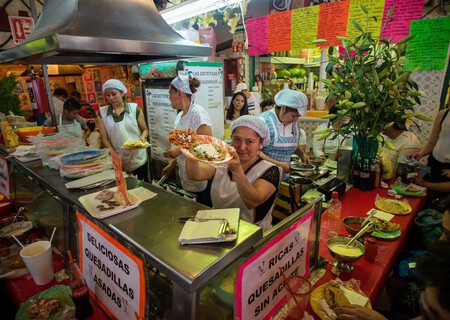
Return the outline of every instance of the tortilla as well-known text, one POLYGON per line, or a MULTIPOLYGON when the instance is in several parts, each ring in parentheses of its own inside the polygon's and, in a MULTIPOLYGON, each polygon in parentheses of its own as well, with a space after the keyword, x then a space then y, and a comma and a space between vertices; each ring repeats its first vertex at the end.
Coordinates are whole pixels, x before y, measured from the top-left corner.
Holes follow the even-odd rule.
POLYGON ((189 128, 185 130, 181 129, 175 129, 171 131, 168 132, 168 140, 170 143, 175 145, 181 148, 185 148, 189 149, 193 147, 197 142, 197 134, 194 130, 193 128, 189 128))
POLYGON ((209 161, 221 161, 225 159, 227 154, 227 151, 221 146, 216 144, 210 143, 199 143, 190 148, 190 153, 196 158, 200 160, 209 161))

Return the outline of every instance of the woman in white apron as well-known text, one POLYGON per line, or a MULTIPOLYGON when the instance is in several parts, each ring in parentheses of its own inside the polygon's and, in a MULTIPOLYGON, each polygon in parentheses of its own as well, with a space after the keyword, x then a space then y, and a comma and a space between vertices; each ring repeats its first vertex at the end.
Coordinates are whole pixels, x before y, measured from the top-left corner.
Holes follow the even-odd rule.
POLYGON ((127 172, 131 172, 139 179, 149 182, 148 174, 147 155, 146 149, 124 150, 122 145, 128 140, 140 140, 146 143, 148 135, 148 131, 143 112, 138 107, 136 103, 125 103, 124 96, 128 91, 121 81, 114 79, 110 79, 103 84, 102 89, 106 96, 107 101, 109 105, 101 107, 98 113, 97 123, 103 147, 112 149, 121 157, 123 169, 127 172))
POLYGON ((303 162, 309 163, 309 159, 304 150, 300 148, 298 143, 299 135, 297 124, 299 117, 306 114, 308 102, 307 97, 302 93, 298 91, 287 89, 283 89, 274 96, 276 107, 259 115, 264 121, 269 128, 270 136, 270 140, 267 145, 263 148, 261 156, 262 158, 275 164, 281 167, 285 173, 290 173, 290 168, 289 164, 291 155, 295 154, 299 156, 303 162))
POLYGON ((238 118, 230 126, 232 145, 236 150, 229 153, 234 158, 228 163, 228 167, 216 166, 190 159, 186 159, 186 170, 190 179, 197 180, 207 180, 212 179, 211 192, 213 207, 218 209, 229 208, 240 208, 240 218, 249 222, 259 225, 264 231, 271 227, 272 213, 282 174, 281 168, 261 158, 259 154, 262 147, 268 144, 270 137, 268 128, 262 119, 255 116, 246 115, 238 118))
MULTIPOLYGON (((174 127, 176 129, 184 129, 193 128, 197 134, 212 136, 211 121, 208 112, 202 106, 195 104, 193 96, 200 84, 200 80, 196 78, 180 75, 175 78, 171 83, 169 87, 169 98, 174 109, 180 110, 176 117, 174 127)), ((178 172, 183 189, 196 195, 196 201, 207 206, 211 206, 207 181, 193 181, 188 178, 185 170, 186 166, 185 164, 186 158, 177 146, 172 146, 163 152, 165 157, 172 159, 162 172, 162 176, 168 176, 173 170, 176 164, 178 164, 178 172)))

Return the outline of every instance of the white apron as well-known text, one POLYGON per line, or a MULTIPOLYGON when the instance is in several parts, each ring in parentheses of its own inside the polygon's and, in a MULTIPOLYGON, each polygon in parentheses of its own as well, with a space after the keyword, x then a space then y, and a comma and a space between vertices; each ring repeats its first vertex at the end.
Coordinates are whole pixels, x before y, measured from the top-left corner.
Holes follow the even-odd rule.
POLYGON ((60 132, 64 132, 81 139, 83 136, 83 132, 81 126, 81 124, 75 120, 73 120, 73 123, 63 125, 62 122, 62 114, 59 115, 59 120, 58 131, 60 132))
MULTIPOLYGON (((271 214, 274 206, 274 203, 264 218, 260 221, 255 221, 255 214, 254 209, 249 209, 240 197, 237 187, 235 182, 230 179, 227 173, 227 168, 222 167, 218 167, 213 178, 211 189, 211 195, 212 203, 214 208, 240 208, 240 218, 251 223, 258 225, 265 231, 271 227, 272 218, 271 214)), ((261 160, 246 173, 247 180, 252 184, 264 174, 270 167, 274 166, 273 164, 265 160, 261 160)), ((280 182, 281 180, 281 171, 280 173, 280 182)))
POLYGON ((147 157, 145 149, 129 150, 123 150, 122 147, 127 140, 140 140, 141 133, 136 120, 137 103, 128 103, 130 112, 124 112, 124 117, 122 121, 116 123, 114 120, 112 115, 107 115, 107 113, 109 106, 104 106, 100 108, 100 113, 109 137, 110 142, 115 152, 121 157, 123 169, 128 172, 130 172, 145 164, 147 157))

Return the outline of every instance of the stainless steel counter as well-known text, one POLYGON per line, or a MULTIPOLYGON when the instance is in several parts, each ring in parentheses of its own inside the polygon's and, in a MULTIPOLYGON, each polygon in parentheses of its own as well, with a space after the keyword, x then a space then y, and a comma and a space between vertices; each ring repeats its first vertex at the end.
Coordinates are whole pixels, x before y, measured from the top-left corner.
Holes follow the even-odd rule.
MULTIPOLYGON (((183 224, 177 221, 179 217, 194 215, 200 209, 206 207, 133 178, 126 178, 128 189, 142 186, 158 194, 155 198, 143 202, 135 209, 101 220, 96 220, 112 232, 120 242, 132 246, 144 255, 148 265, 155 267, 169 277, 173 282, 172 297, 173 295, 172 318, 196 319, 198 307, 198 295, 197 291, 222 270, 254 246, 262 237, 262 232, 259 227, 241 220, 238 237, 236 241, 229 243, 218 243, 207 245, 180 246, 178 240, 183 224)), ((65 184, 68 180, 59 176, 59 172, 43 167, 40 161, 23 163, 12 157, 10 163, 28 177, 34 180, 57 199, 70 207, 74 206, 89 217, 91 217, 83 208, 78 200, 80 196, 98 191, 101 188, 85 191, 76 189, 72 190, 66 189, 65 184)))

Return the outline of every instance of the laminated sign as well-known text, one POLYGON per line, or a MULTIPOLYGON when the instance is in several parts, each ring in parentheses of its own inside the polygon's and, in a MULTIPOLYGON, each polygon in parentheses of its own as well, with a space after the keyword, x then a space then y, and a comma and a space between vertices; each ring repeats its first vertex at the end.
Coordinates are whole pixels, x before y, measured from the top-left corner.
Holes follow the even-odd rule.
POLYGON ((146 291, 145 284, 146 284, 143 259, 137 256, 100 228, 77 211, 77 217, 79 228, 79 262, 80 268, 88 286, 91 295, 94 296, 95 300, 108 314, 111 318, 120 319, 143 319, 145 312, 146 291))
POLYGON ((298 221, 289 227, 267 244, 260 250, 246 261, 239 268, 236 283, 236 318, 240 320, 253 319, 269 319, 286 301, 286 290, 284 287, 282 272, 287 276, 296 275, 307 277, 309 273, 310 239, 314 207, 309 212, 298 221))

